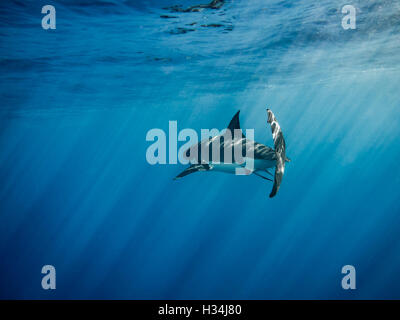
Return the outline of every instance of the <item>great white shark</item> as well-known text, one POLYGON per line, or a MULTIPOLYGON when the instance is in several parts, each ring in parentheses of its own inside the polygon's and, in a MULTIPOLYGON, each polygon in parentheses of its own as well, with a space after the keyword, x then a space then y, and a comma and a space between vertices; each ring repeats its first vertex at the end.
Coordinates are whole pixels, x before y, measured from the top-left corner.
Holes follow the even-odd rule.
POLYGON ((219 171, 227 173, 237 173, 237 169, 242 168, 248 174, 254 174, 266 180, 273 181, 260 173, 266 173, 272 176, 268 169, 275 168, 273 188, 269 196, 271 198, 275 196, 279 189, 283 178, 285 167, 285 163, 291 161, 286 156, 286 146, 284 137, 280 126, 271 110, 267 108, 267 121, 270 125, 274 144, 274 149, 265 145, 246 138, 241 129, 239 119, 240 110, 235 114, 224 133, 211 138, 205 139, 187 149, 184 153, 185 157, 192 164, 177 176, 173 179, 178 179, 195 172, 202 171, 219 171), (245 163, 253 162, 250 168, 245 163), (239 153, 234 152, 235 147, 239 149, 239 153))

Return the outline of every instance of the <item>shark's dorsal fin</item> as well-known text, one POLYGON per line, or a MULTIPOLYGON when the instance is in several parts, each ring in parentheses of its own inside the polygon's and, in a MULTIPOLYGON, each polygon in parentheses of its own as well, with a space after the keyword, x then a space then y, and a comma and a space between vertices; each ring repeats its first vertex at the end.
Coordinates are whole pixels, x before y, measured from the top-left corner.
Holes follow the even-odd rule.
POLYGON ((237 129, 241 129, 240 126, 239 117, 240 109, 234 116, 230 122, 227 128, 227 129, 231 130, 232 133, 233 131, 233 130, 237 129))
MULTIPOLYGON (((235 134, 235 130, 239 130, 243 131, 241 129, 239 119, 239 117, 240 109, 234 116, 230 122, 227 128, 231 133, 233 135, 235 134)), ((242 131, 242 134, 242 138, 245 138, 245 136, 242 131)))

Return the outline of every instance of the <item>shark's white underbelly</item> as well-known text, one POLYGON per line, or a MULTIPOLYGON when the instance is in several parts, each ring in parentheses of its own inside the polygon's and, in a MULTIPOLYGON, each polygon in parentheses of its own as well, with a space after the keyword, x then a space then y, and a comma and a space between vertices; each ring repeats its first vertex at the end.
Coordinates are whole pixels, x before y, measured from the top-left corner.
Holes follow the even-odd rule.
POLYGON ((236 174, 236 169, 239 168, 244 168, 247 162, 247 166, 246 168, 252 171, 264 170, 274 167, 276 163, 276 161, 258 159, 254 159, 254 169, 252 170, 251 165, 248 158, 245 158, 246 162, 240 165, 235 163, 212 163, 214 162, 209 163, 211 167, 211 170, 216 171, 218 171, 228 173, 236 174))

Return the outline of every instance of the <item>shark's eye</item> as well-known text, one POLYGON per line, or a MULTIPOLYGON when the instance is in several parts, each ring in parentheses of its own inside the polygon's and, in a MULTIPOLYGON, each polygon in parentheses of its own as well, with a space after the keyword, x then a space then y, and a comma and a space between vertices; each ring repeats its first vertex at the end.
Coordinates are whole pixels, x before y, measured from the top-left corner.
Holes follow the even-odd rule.
POLYGON ((190 149, 188 149, 185 153, 186 157, 190 157, 190 149))

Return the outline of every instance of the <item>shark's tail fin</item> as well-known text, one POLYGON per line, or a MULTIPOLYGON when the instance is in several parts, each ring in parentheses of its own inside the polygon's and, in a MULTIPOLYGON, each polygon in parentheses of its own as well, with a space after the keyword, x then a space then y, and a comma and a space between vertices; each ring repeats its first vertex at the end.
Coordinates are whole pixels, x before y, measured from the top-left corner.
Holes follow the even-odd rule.
POLYGON ((268 120, 269 125, 270 123, 273 138, 274 142, 274 146, 276 154, 277 159, 276 160, 276 164, 274 180, 273 188, 269 196, 271 198, 275 196, 278 191, 283 178, 284 171, 285 167, 285 162, 290 161, 286 156, 286 147, 285 142, 280 126, 271 110, 267 108, 268 120))

